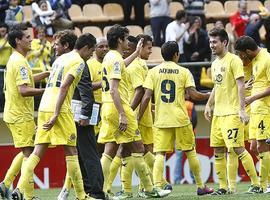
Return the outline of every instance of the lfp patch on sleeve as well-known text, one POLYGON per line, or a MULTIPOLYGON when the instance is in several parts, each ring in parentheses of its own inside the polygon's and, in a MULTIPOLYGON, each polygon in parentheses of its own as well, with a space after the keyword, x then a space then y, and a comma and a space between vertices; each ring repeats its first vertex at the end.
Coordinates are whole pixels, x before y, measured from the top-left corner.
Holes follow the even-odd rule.
POLYGON ((79 75, 80 74, 81 74, 85 66, 85 63, 81 63, 77 69, 76 73, 79 75))
POLYGON ((20 73, 22 80, 26 80, 29 79, 28 73, 28 69, 27 71, 26 67, 22 66, 20 68, 20 73))
POLYGON ((114 74, 121 74, 120 63, 118 61, 113 64, 113 68, 114 74))

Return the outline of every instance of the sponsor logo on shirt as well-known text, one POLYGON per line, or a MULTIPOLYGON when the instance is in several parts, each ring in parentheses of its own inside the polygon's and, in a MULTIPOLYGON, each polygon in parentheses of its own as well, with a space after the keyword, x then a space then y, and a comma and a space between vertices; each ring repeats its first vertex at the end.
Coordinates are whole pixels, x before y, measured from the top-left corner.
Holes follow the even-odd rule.
POLYGON ((20 69, 20 73, 22 80, 27 80, 28 78, 28 72, 26 68, 27 67, 21 66, 20 69))
POLYGON ((113 70, 115 74, 120 74, 121 72, 120 67, 120 63, 119 62, 115 62, 113 66, 113 70))
POLYGON ((77 75, 81 74, 84 68, 85 64, 83 63, 81 63, 77 69, 76 74, 77 72, 77 75))

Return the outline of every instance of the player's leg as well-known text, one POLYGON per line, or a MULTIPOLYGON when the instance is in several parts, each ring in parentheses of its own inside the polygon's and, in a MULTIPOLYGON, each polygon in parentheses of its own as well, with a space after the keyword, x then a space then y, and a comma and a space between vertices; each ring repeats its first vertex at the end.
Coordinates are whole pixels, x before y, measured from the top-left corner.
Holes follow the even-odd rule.
POLYGON ((227 164, 228 182, 228 193, 231 194, 235 193, 236 191, 236 183, 238 168, 239 164, 238 160, 238 156, 233 149, 234 148, 228 148, 227 153, 227 164))
POLYGON ((219 189, 214 192, 213 195, 223 195, 227 193, 227 172, 226 167, 227 169, 226 154, 225 143, 222 136, 221 127, 223 117, 220 117, 214 116, 212 120, 210 138, 210 146, 213 147, 214 151, 214 155, 215 159, 214 163, 215 169, 219 182, 219 189))

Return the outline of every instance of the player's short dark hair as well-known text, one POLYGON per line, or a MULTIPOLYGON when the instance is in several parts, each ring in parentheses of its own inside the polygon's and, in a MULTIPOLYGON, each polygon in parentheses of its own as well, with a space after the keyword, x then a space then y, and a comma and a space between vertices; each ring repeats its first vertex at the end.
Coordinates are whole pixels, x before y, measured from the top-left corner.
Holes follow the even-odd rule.
POLYGON ((60 44, 63 45, 69 44, 67 45, 70 47, 67 47, 71 50, 73 50, 76 42, 77 38, 76 34, 71 30, 62 30, 64 31, 60 31, 53 35, 54 39, 59 39, 60 44))
POLYGON ((0 23, 0 28, 6 28, 8 32, 9 29, 9 26, 5 23, 0 23))
POLYGON ((186 16, 186 12, 183 10, 178 10, 176 14, 176 18, 175 16, 176 20, 180 20, 186 16))
POLYGON ((164 43, 161 48, 161 52, 162 56, 165 61, 172 61, 173 57, 174 57, 175 53, 179 53, 179 47, 177 43, 178 42, 173 41, 169 41, 165 43, 164 43))
POLYGON ((225 29, 215 28, 214 28, 210 30, 208 34, 209 36, 214 37, 219 37, 220 41, 223 42, 226 40, 227 41, 226 46, 228 45, 229 39, 228 35, 225 29))
POLYGON ((143 39, 143 45, 144 47, 147 43, 148 42, 153 42, 152 38, 151 37, 151 36, 144 34, 139 34, 136 38, 138 42, 142 37, 143 39))
POLYGON ((118 39, 124 40, 125 36, 129 34, 129 30, 125 27, 122 26, 118 24, 115 24, 115 25, 111 27, 107 33, 107 35, 108 45, 110 49, 116 49, 118 45, 118 39))
POLYGON ((91 48, 95 46, 96 44, 96 39, 93 35, 89 33, 85 33, 85 34, 80 35, 75 44, 75 47, 74 48, 79 50, 83 48, 84 46, 88 46, 88 48, 91 48))
POLYGON ((133 36, 129 35, 127 38, 128 41, 136 46, 138 42, 137 38, 133 36))
POLYGON ((256 43, 254 39, 248 36, 242 36, 236 40, 235 46, 235 50, 245 52, 247 50, 249 50, 254 51, 258 49, 258 45, 256 43))
POLYGON ((17 46, 16 39, 20 39, 21 40, 24 34, 24 32, 22 32, 27 30, 27 27, 23 25, 16 25, 12 27, 8 34, 8 41, 11 47, 16 48, 17 46))

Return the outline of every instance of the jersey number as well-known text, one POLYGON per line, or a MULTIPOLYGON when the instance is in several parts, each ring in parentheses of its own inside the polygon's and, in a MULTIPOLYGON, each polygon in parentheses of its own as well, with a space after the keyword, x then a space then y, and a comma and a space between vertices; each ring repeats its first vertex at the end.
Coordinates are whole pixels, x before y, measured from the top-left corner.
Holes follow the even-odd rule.
POLYGON ((165 95, 161 95, 161 100, 166 103, 170 103, 174 102, 175 98, 175 85, 174 81, 166 79, 161 82, 161 92, 165 95))
POLYGON ((262 130, 263 131, 265 129, 264 122, 262 119, 258 126, 258 128, 262 130))
POLYGON ((64 69, 64 67, 61 67, 59 71, 57 70, 54 71, 50 76, 47 83, 47 87, 53 87, 55 84, 55 87, 60 87, 61 85, 62 78, 64 69), (57 78, 55 83, 53 83, 54 77, 55 76, 57 75, 57 78), (58 71, 58 75, 57 73, 58 71))
POLYGON ((105 92, 109 90, 109 83, 107 77, 105 76, 104 75, 107 75, 107 72, 105 68, 103 68, 103 74, 104 72, 103 77, 102 78, 105 83, 105 88, 103 84, 102 85, 102 91, 105 92))
POLYGON ((233 128, 235 129, 230 129, 226 132, 228 132, 228 139, 230 139, 237 138, 238 132, 238 128, 233 128), (232 136, 233 132, 235 133, 233 138, 233 136, 232 136))

